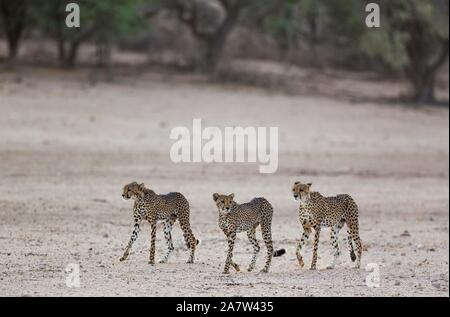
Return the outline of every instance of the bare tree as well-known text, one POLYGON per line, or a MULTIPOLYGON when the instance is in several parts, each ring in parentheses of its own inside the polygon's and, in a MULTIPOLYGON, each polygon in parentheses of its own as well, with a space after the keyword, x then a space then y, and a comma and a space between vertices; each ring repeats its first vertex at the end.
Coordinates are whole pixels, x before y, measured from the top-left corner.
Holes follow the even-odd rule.
POLYGON ((166 8, 175 11, 179 20, 187 26, 196 39, 202 43, 204 48, 204 53, 200 65, 200 69, 206 72, 214 74, 221 58, 228 37, 238 21, 242 11, 253 1, 251 0, 216 0, 212 1, 192 0, 170 0, 166 2, 166 8))
POLYGON ((64 9, 66 4, 65 1, 53 0, 53 11, 52 13, 54 25, 54 36, 56 40, 58 49, 58 56, 61 66, 65 68, 73 68, 75 64, 81 44, 90 38, 95 31, 96 25, 90 21, 89 25, 82 28, 82 30, 76 32, 74 31, 72 36, 67 36, 67 30, 64 22, 66 17, 66 14, 64 9))
POLYGON ((2 17, 3 24, 8 44, 8 64, 14 64, 16 60, 18 53, 20 40, 26 25, 27 16, 27 12, 28 0, 16 0, 12 1, 6 0, 0 0, 0 13, 2 17))
MULTIPOLYGON (((449 53, 449 40, 448 33, 443 35, 438 32, 434 31, 430 24, 432 21, 431 17, 426 18, 420 12, 417 7, 417 3, 413 0, 407 2, 411 13, 410 18, 405 21, 403 27, 409 36, 406 46, 406 50, 410 63, 405 69, 406 74, 412 85, 414 90, 412 98, 418 103, 435 102, 434 86, 437 72, 447 60, 449 53)), ((447 5, 442 8, 446 13, 448 21, 448 1, 447 5)))

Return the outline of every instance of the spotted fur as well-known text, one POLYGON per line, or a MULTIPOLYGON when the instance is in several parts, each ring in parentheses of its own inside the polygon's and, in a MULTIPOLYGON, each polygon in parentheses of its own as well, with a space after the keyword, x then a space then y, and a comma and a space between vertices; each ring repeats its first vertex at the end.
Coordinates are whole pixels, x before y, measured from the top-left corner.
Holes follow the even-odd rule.
POLYGON ((263 238, 267 249, 267 256, 265 265, 261 272, 268 272, 271 262, 273 256, 279 256, 285 253, 284 249, 274 252, 271 231, 272 218, 273 214, 273 209, 270 203, 264 198, 255 198, 248 203, 238 204, 234 201, 234 194, 228 195, 220 195, 214 192, 213 197, 219 212, 219 226, 227 237, 228 243, 228 251, 223 274, 229 274, 230 264, 236 271, 240 271, 239 267, 232 259, 234 245, 237 233, 246 231, 249 240, 253 247, 254 252, 249 266, 247 271, 252 271, 255 266, 258 253, 260 249, 255 233, 256 229, 260 224, 263 238))
POLYGON ((149 264, 154 264, 155 252, 156 228, 157 221, 164 221, 164 234, 168 250, 159 263, 163 263, 167 262, 174 248, 171 235, 172 226, 178 218, 182 230, 186 245, 190 250, 190 255, 187 263, 193 263, 194 259, 196 246, 199 242, 194 236, 190 227, 189 214, 189 204, 185 197, 180 193, 174 192, 163 195, 156 194, 153 190, 146 188, 144 184, 139 184, 134 182, 124 186, 122 195, 124 199, 131 199, 135 200, 133 209, 134 223, 134 229, 128 244, 123 255, 120 259, 120 261, 126 260, 134 243, 138 236, 142 220, 146 220, 150 223, 151 229, 149 264))
POLYGON ((351 260, 356 261, 356 268, 360 268, 361 262, 362 247, 359 232, 358 207, 351 196, 346 194, 338 195, 334 197, 324 197, 319 192, 310 192, 311 183, 305 184, 297 182, 293 186, 292 191, 295 200, 300 202, 299 209, 299 220, 304 231, 300 241, 297 247, 296 253, 300 266, 304 267, 304 262, 301 254, 301 250, 305 242, 309 239, 312 229, 315 231, 313 246, 313 253, 311 269, 316 269, 318 247, 320 232, 322 227, 331 227, 331 239, 334 252, 333 257, 333 261, 327 268, 333 269, 340 254, 338 243, 338 235, 344 224, 347 224, 348 239, 348 246, 351 260), (355 244, 357 253, 355 256, 353 243, 355 244))

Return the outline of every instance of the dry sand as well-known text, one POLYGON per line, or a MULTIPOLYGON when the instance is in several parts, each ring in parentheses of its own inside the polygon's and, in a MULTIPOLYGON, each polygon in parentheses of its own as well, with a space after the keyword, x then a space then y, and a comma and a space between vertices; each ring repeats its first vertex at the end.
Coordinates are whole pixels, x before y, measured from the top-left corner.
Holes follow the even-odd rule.
MULTIPOLYGON (((435 108, 417 109, 390 105, 370 104, 353 104, 332 98, 282 95, 259 90, 207 84, 188 80, 168 80, 163 76, 147 75, 117 83, 89 86, 83 73, 64 74, 36 69, 25 73, 22 80, 14 80, 15 75, 0 75, 0 295, 7 296, 181 296, 449 296, 449 109, 435 108), (290 196, 290 187, 294 180, 312 181, 315 189, 326 195, 349 192, 359 204, 361 236, 366 249, 360 270, 353 269, 344 242, 344 230, 340 234, 342 254, 340 264, 333 270, 324 269, 332 257, 328 230, 322 231, 317 272, 299 268, 295 258, 295 246, 301 234, 297 220, 297 206, 290 196), (280 130, 280 160, 278 172, 271 175, 260 175, 256 164, 173 164, 169 157, 169 131, 176 126, 191 127, 193 118, 202 118, 206 126, 278 126, 280 130), (191 203, 191 220, 193 231, 203 242, 198 248, 196 264, 188 265, 180 228, 176 225, 173 231, 175 251, 168 264, 148 265, 149 226, 145 225, 127 262, 118 262, 131 233, 131 202, 121 199, 122 185, 133 180, 143 181, 157 192, 181 191, 191 203), (235 193, 237 202, 244 202, 255 196, 265 196, 274 205, 273 236, 276 248, 285 247, 288 254, 274 260, 269 274, 240 272, 225 276, 221 274, 226 252, 226 241, 217 224, 218 215, 211 197, 214 191, 235 193), (81 288, 66 287, 66 267, 70 262, 81 265, 81 288), (366 265, 376 262, 380 273, 380 288, 371 288, 366 285, 366 265)), ((251 245, 242 233, 238 238, 235 254, 236 262, 245 268, 250 260, 251 245)), ((161 257, 166 249, 160 227, 157 238, 157 258, 161 257)), ((311 260, 311 244, 306 247, 306 264, 311 260)), ((264 246, 257 264, 258 269, 263 266, 264 246)))

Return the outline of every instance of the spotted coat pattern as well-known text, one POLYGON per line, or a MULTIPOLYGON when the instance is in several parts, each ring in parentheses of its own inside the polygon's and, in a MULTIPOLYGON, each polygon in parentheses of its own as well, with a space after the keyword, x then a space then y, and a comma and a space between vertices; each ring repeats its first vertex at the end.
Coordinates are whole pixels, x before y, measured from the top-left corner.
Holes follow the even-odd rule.
POLYGON ((156 229, 157 221, 164 221, 164 234, 168 250, 159 263, 163 263, 167 262, 174 248, 171 235, 172 227, 178 218, 182 230, 186 245, 190 250, 190 255, 187 263, 194 263, 196 245, 200 242, 194 236, 190 227, 189 214, 189 204, 185 197, 180 193, 174 192, 163 195, 156 194, 153 190, 146 188, 144 184, 140 184, 134 182, 124 186, 122 197, 125 199, 134 199, 133 215, 134 219, 134 227, 131 237, 123 255, 120 259, 120 261, 126 260, 134 243, 138 236, 140 229, 141 222, 145 220, 149 222, 151 227, 151 232, 149 262, 151 264, 155 264, 155 251, 156 229))
POLYGON ((313 228, 315 232, 313 246, 313 253, 311 269, 316 269, 318 245, 319 241, 320 233, 322 227, 331 227, 331 240, 334 251, 333 258, 333 262, 327 267, 330 269, 334 268, 340 254, 338 243, 338 235, 344 224, 347 224, 348 242, 348 246, 351 260, 356 261, 356 267, 360 269, 361 261, 362 248, 359 231, 358 207, 351 196, 346 194, 338 195, 334 197, 324 197, 319 192, 310 192, 311 183, 307 184, 296 182, 292 190, 295 201, 300 201, 299 210, 299 219, 300 223, 303 228, 303 233, 297 248, 296 253, 299 264, 303 267, 304 263, 301 251, 306 241, 308 240, 313 228), (353 243, 356 247, 356 256, 353 243))
POLYGON ((239 266, 232 260, 236 234, 240 232, 246 232, 249 240, 253 247, 254 252, 249 266, 247 271, 251 271, 254 269, 260 248, 255 234, 257 226, 261 226, 262 235, 267 249, 267 256, 265 265, 261 272, 268 272, 271 262, 273 256, 279 256, 285 253, 284 249, 274 252, 271 230, 273 211, 272 205, 264 198, 255 198, 248 203, 238 204, 234 201, 234 194, 228 195, 221 195, 214 193, 213 198, 219 211, 219 226, 226 236, 228 243, 228 249, 227 256, 223 273, 228 274, 231 265, 236 271, 240 271, 239 266))

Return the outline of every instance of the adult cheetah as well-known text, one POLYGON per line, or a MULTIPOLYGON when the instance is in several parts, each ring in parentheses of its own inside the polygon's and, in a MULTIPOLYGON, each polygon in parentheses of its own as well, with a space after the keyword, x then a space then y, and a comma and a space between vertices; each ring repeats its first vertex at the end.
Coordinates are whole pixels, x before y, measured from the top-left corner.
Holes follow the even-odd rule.
POLYGON ((359 235, 358 212, 358 207, 351 196, 346 194, 338 195, 334 197, 323 197, 320 193, 310 191, 312 183, 304 184, 299 182, 295 182, 292 189, 294 199, 300 202, 299 209, 299 219, 304 231, 296 251, 297 258, 301 267, 304 266, 301 250, 305 242, 308 240, 311 233, 311 227, 315 230, 313 246, 313 254, 311 268, 312 270, 316 269, 317 254, 320 232, 322 227, 332 227, 331 234, 331 239, 334 250, 334 257, 332 263, 326 268, 333 269, 340 254, 338 243, 338 235, 344 224, 347 224, 348 239, 348 246, 352 262, 356 261, 356 268, 360 268, 361 262, 362 247, 359 235), (356 245, 357 254, 355 255, 353 243, 356 245))
POLYGON ((194 236, 190 227, 189 216, 189 204, 185 197, 180 193, 174 192, 163 195, 156 194, 153 190, 146 188, 144 184, 140 184, 133 182, 124 186, 122 195, 124 199, 131 199, 135 200, 133 209, 134 223, 134 229, 128 244, 123 255, 120 259, 120 261, 126 260, 130 252, 131 248, 139 233, 142 220, 147 220, 151 226, 151 240, 150 247, 149 264, 154 264, 155 252, 156 227, 157 221, 164 220, 164 234, 168 249, 167 252, 160 262, 161 263, 167 262, 174 248, 172 241, 171 232, 174 223, 178 219, 182 230, 186 245, 190 250, 190 256, 187 263, 193 263, 196 246, 199 242, 194 236))
POLYGON ((221 195, 214 192, 213 197, 219 212, 219 226, 227 237, 228 243, 228 251, 223 274, 229 274, 230 264, 236 271, 240 271, 239 267, 232 259, 235 240, 238 232, 246 231, 249 240, 253 247, 254 252, 248 270, 249 272, 253 270, 255 266, 257 257, 260 249, 255 233, 256 229, 260 224, 263 238, 267 249, 267 257, 265 265, 261 272, 267 273, 271 264, 272 256, 282 256, 285 252, 284 248, 274 252, 271 229, 273 209, 270 203, 264 198, 255 198, 248 203, 238 204, 234 201, 234 194, 226 195, 221 195))

